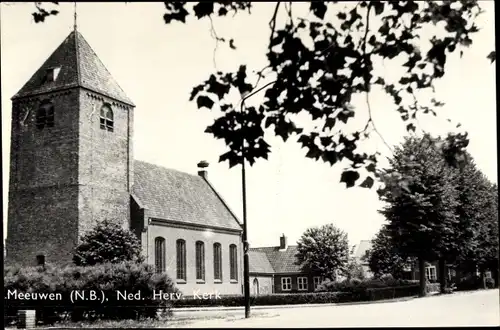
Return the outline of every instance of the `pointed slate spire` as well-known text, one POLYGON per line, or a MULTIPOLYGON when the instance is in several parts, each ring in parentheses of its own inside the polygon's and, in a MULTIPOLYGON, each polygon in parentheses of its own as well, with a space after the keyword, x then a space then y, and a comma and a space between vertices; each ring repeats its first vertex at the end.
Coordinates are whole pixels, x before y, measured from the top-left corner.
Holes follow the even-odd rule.
POLYGON ((127 104, 134 106, 132 102, 114 79, 101 61, 84 38, 77 30, 73 30, 68 36, 12 99, 76 87, 82 87, 107 96, 127 104))

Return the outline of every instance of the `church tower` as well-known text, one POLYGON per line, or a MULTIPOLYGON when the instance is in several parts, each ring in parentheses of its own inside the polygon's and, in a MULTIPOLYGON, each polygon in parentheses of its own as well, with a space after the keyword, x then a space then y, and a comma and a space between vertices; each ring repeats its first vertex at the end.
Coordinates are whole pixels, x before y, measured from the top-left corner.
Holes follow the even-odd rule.
POLYGON ((84 38, 75 28, 12 99, 12 122, 7 243, 7 262, 28 265, 42 262, 63 264, 71 262, 72 252, 82 235, 99 221, 106 219, 118 222, 129 228, 130 210, 130 196, 133 180, 132 134, 134 105, 115 81, 84 38))

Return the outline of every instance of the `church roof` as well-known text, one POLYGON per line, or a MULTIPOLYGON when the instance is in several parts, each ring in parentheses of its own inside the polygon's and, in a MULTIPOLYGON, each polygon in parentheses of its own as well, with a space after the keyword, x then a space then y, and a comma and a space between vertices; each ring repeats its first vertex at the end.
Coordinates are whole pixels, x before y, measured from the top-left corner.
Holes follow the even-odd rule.
POLYGON ((255 254, 255 258, 250 258, 250 264, 255 263, 259 264, 259 259, 262 254, 266 256, 275 273, 301 273, 302 271, 300 266, 295 264, 297 251, 297 246, 289 246, 284 250, 280 250, 280 246, 275 246, 271 247, 265 247, 253 248, 249 249, 255 254), (261 253, 258 258, 256 253, 261 253))
POLYGON ((134 161, 134 179, 133 194, 140 207, 147 209, 151 217, 190 224, 237 230, 242 229, 237 219, 208 181, 200 176, 190 174, 140 161, 134 161))
POLYGON ((134 105, 126 95, 84 38, 78 31, 72 31, 68 36, 50 56, 21 89, 16 94, 12 99, 76 87, 82 87, 107 96, 130 105, 134 105), (48 71, 56 68, 60 68, 54 80, 46 80, 48 71))
POLYGON ((354 257, 359 261, 357 262, 362 262, 363 260, 361 259, 365 256, 366 252, 372 248, 372 244, 370 240, 361 240, 359 245, 358 245, 355 250, 354 257))

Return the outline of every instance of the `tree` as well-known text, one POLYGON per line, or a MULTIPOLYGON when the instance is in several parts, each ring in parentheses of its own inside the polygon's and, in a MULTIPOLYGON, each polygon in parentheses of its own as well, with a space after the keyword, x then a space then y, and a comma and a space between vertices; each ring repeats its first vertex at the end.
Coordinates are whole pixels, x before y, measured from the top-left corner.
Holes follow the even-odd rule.
POLYGON ((483 279, 485 271, 498 269, 498 193, 496 189, 496 185, 491 184, 482 172, 477 168, 471 155, 466 153, 466 159, 464 165, 457 170, 458 181, 459 185, 457 187, 459 199, 459 203, 456 211, 459 218, 459 238, 460 242, 457 261, 460 269, 470 273, 475 273, 478 268, 483 279))
MULTIPOLYGON (((370 91, 377 89, 388 94, 393 100, 393 109, 399 113, 409 132, 416 130, 417 114, 436 114, 436 109, 444 104, 433 97, 423 97, 420 92, 434 93, 434 82, 445 75, 445 65, 449 55, 460 53, 472 44, 472 36, 479 30, 474 22, 481 11, 477 0, 456 1, 359 1, 344 3, 333 1, 303 3, 277 2, 269 22, 270 33, 267 49, 267 66, 250 70, 243 64, 234 72, 216 71, 192 90, 190 98, 199 108, 220 109, 222 114, 205 131, 224 141, 229 150, 220 156, 220 162, 228 161, 231 168, 245 160, 252 164, 258 159, 267 159, 271 149, 264 137, 266 131, 287 141, 291 135, 298 135, 298 143, 307 150, 306 157, 334 165, 346 161, 349 166, 342 174, 340 179, 348 187, 358 186, 370 188, 379 176, 377 170, 378 153, 368 154, 356 150, 362 141, 371 137, 373 133, 380 135, 371 116, 370 91), (349 133, 344 126, 359 112, 368 113, 368 120, 363 128, 349 133), (393 79, 375 73, 374 68, 383 61, 393 74, 403 67, 403 72, 393 79), (254 106, 245 106, 246 99, 265 89, 263 102, 254 106), (354 109, 351 100, 360 93, 366 100, 364 109, 354 109), (317 128, 306 129, 298 114, 308 114, 317 128), (241 100, 231 102, 229 95, 232 90, 241 93, 241 100), (263 77, 273 79, 262 87, 258 84, 263 77), (364 168, 367 175, 363 180, 359 172, 364 168)), ((231 15, 231 19, 243 12, 251 13, 253 2, 241 1, 190 2, 173 1, 166 2, 163 17, 166 24, 188 23, 190 19, 209 20, 216 49, 220 43, 225 43, 232 49, 236 49, 237 41, 217 34, 212 19, 231 15)), ((57 10, 45 9, 42 4, 36 2, 37 10, 33 14, 35 22, 42 22, 49 16, 58 14, 57 10)), ((458 135, 454 141, 460 144, 467 139, 467 135, 458 135)), ((486 57, 493 62, 496 56, 494 50, 486 57)), ((457 151, 460 156, 460 148, 448 148, 457 151)))
POLYGON ((337 228, 332 224, 328 224, 320 227, 315 227, 307 229, 298 241, 297 254, 296 253, 297 264, 301 266, 304 271, 315 273, 331 280, 335 280, 338 274, 345 274, 347 270, 347 266, 349 259, 349 247, 347 235, 345 232, 337 228))
POLYGON ((418 259, 420 278, 420 295, 425 296, 425 262, 435 260, 446 261, 456 255, 459 243, 458 234, 458 219, 456 212, 458 201, 455 176, 451 167, 447 165, 442 153, 435 147, 444 141, 439 138, 433 138, 427 134, 423 138, 411 137, 406 139, 401 147, 396 148, 394 156, 390 161, 390 168, 384 173, 386 186, 378 191, 382 201, 386 202, 386 206, 380 211, 388 221, 387 228, 395 244, 403 257, 413 257, 418 259), (394 187, 394 182, 399 182, 403 183, 394 187))
POLYGON ((350 258, 347 264, 347 265, 345 273, 346 279, 349 281, 353 279, 356 279, 363 280, 367 277, 362 266, 356 259, 352 258, 350 258))
POLYGON ((119 263, 123 261, 129 261, 144 262, 141 252, 142 251, 141 244, 135 234, 128 230, 123 228, 118 223, 105 220, 100 222, 83 236, 80 243, 75 250, 73 258, 73 262, 77 265, 84 266, 90 266, 107 262, 112 263, 119 263))
POLYGON ((398 247, 393 242, 389 229, 384 225, 372 241, 372 247, 367 253, 366 257, 371 271, 378 277, 389 274, 396 278, 402 278, 406 269, 412 265, 412 261, 411 258, 400 256, 398 247))

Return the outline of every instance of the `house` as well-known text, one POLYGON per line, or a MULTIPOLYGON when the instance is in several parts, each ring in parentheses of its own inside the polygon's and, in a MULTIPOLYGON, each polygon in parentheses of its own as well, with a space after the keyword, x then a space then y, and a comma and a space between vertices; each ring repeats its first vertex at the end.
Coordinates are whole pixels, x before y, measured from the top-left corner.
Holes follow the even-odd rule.
POLYGON ((287 237, 283 234, 280 238, 280 245, 269 247, 250 248, 249 251, 250 278, 251 294, 255 295, 275 293, 289 293, 314 292, 322 281, 322 277, 305 272, 296 263, 297 245, 287 245, 287 237))
POLYGON ((222 294, 242 294, 242 228, 238 220, 208 179, 206 162, 200 162, 198 175, 189 174, 134 159, 132 144, 134 135, 133 127, 135 106, 111 75, 79 31, 75 28, 12 99, 12 111, 8 221, 6 262, 11 264, 30 265, 44 262, 63 265, 71 263, 73 250, 82 236, 98 222, 105 219, 119 223, 137 234, 148 263, 155 265, 157 272, 167 272, 183 293, 190 296, 195 289, 205 293, 216 291, 222 294))
POLYGON ((366 257, 366 256, 368 252, 371 248, 372 246, 371 241, 367 240, 361 240, 359 244, 354 247, 354 252, 352 257, 356 260, 356 262, 360 264, 366 277, 368 278, 373 277, 373 274, 370 269, 368 261, 366 257))

